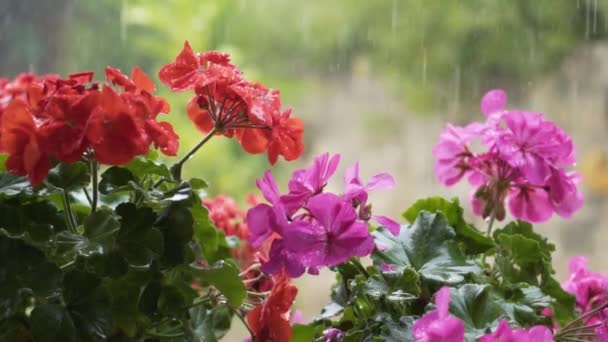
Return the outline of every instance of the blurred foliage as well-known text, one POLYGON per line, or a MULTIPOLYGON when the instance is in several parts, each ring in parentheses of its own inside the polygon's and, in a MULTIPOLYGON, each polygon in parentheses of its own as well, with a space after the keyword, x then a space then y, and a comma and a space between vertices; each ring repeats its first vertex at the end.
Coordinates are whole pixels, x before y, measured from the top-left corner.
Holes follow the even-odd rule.
MULTIPOLYGON (((59 0, 44 2, 33 0, 0 0, 0 74, 11 76, 25 70, 66 73, 71 71, 91 69, 99 73, 108 64, 128 70, 136 64, 154 77, 161 65, 173 59, 187 38, 196 50, 219 49, 230 52, 249 78, 266 82, 268 86, 282 89, 287 105, 300 98, 311 83, 367 70, 391 83, 415 111, 426 111, 478 97, 485 89, 498 85, 525 84, 557 65, 561 59, 583 42, 606 38, 608 0, 479 0, 457 1, 423 0, 290 0, 115 0, 93 1, 59 0)), ((215 141, 185 172, 198 172, 212 180, 225 191, 240 194, 251 187, 252 181, 267 165, 263 157, 246 158, 247 162, 236 168, 234 163, 245 155, 229 141, 215 141), (221 172, 214 155, 223 154, 221 172)), ((169 120, 176 124, 182 138, 182 154, 201 137, 188 124, 184 114, 187 97, 170 94, 165 87, 159 87, 174 107, 169 120)), ((523 93, 526 87, 516 87, 523 93)))

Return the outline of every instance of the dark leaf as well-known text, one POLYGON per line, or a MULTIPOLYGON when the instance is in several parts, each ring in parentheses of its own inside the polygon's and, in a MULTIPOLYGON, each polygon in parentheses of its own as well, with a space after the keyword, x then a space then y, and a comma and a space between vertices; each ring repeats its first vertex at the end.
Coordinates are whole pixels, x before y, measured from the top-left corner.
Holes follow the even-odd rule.
POLYGON ((58 188, 68 191, 80 189, 88 185, 91 178, 89 166, 84 162, 81 161, 69 164, 61 163, 54 167, 49 173, 47 181, 52 185, 58 188))
POLYGON ((120 191, 125 191, 132 190, 132 183, 137 183, 137 179, 135 175, 129 170, 123 167, 113 166, 108 169, 101 175, 101 179, 99 183, 99 191, 103 194, 107 194, 120 191))

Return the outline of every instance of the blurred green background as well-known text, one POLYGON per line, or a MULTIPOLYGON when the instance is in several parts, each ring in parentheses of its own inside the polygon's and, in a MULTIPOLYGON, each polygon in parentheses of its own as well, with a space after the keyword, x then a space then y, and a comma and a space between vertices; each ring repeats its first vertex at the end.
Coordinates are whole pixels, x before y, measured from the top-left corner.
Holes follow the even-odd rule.
MULTIPOLYGON (((569 256, 580 253, 591 257, 595 268, 608 268, 608 251, 603 247, 608 235, 603 223, 608 219, 608 138, 608 0, 95 0, 0 0, 0 75, 11 77, 22 71, 65 73, 92 69, 102 79, 104 66, 111 65, 127 72, 137 64, 158 82, 160 94, 168 98, 173 108, 168 117, 181 137, 180 153, 184 153, 202 137, 188 121, 185 111, 188 94, 173 94, 156 79, 159 68, 175 58, 187 38, 198 51, 213 49, 229 52, 250 80, 257 80, 282 91, 284 105, 295 107, 294 114, 305 119, 306 154, 300 162, 288 163, 280 161, 274 169, 283 185, 290 172, 308 162, 314 154, 326 151, 342 153, 347 164, 360 158, 365 176, 384 170, 395 174, 399 188, 387 194, 374 196, 374 209, 396 217, 417 197, 438 194, 467 198, 467 186, 445 189, 434 180, 431 150, 445 121, 461 123, 480 118, 478 100, 489 88, 504 87, 510 95, 509 106, 528 106, 546 113, 575 136, 587 200, 585 208, 571 221, 555 220, 539 228, 558 244, 557 261, 562 276, 569 256)), ((246 193, 255 192, 254 181, 269 166, 265 156, 247 156, 234 141, 217 137, 187 164, 186 173, 209 180, 211 196, 222 192, 242 201, 246 193)), ((311 317, 325 300, 329 278, 322 278, 300 296, 313 304, 304 307, 306 316, 311 317)), ((340 192, 339 181, 330 186, 340 192)))
MULTIPOLYGON (((325 81, 348 77, 361 63, 415 111, 425 114, 458 102, 466 105, 469 99, 478 99, 485 89, 494 85, 512 86, 548 71, 582 42, 605 38, 608 2, 565 0, 474 0, 462 1, 396 0, 257 0, 105 0, 101 1, 67 0, 0 0, 0 75, 12 76, 22 71, 66 73, 82 70, 95 70, 101 78, 104 66, 111 65, 127 71, 136 64, 155 77, 160 67, 174 58, 187 38, 197 50, 217 49, 230 52, 249 78, 265 82, 270 87, 282 89, 285 104, 297 103, 310 88, 319 87, 325 81)), ((210 192, 222 191, 240 197, 252 189, 253 180, 267 166, 263 157, 246 157, 235 143, 217 140, 190 164, 187 172, 195 172, 209 179, 215 185, 210 192)), ((161 94, 169 98, 173 109, 170 120, 176 124, 182 137, 181 152, 196 142, 198 136, 185 119, 184 108, 187 97, 170 94, 165 87, 159 86, 161 94)), ((306 136, 307 145, 315 143, 314 131, 308 130, 306 136)), ((523 89, 513 86, 511 96, 520 96, 523 89)))

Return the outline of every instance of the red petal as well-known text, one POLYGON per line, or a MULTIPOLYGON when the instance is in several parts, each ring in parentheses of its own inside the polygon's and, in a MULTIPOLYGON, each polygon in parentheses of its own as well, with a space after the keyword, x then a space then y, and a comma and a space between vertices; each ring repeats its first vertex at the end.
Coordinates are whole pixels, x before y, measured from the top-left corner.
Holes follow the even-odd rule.
POLYGON ((131 80, 135 86, 139 90, 143 90, 151 94, 155 93, 156 88, 154 83, 139 67, 133 67, 131 74, 131 80))
POLYGON ((213 129, 214 124, 207 110, 201 109, 198 104, 198 98, 199 97, 195 96, 188 102, 187 107, 187 113, 190 119, 195 125, 198 130, 204 133, 207 133, 213 129))
POLYGON ((253 154, 257 154, 262 153, 268 149, 268 144, 269 140, 268 135, 269 132, 263 129, 255 128, 245 128, 237 130, 237 137, 241 145, 246 152, 253 154))

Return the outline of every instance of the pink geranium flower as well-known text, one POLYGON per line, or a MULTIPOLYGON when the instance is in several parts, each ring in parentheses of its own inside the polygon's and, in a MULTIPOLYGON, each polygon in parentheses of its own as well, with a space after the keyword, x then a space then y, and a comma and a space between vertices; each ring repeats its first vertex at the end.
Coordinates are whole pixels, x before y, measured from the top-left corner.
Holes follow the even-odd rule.
POLYGON ((345 193, 340 195, 325 192, 325 187, 338 166, 340 156, 326 153, 315 158, 312 166, 295 171, 289 183, 289 193, 281 194, 275 180, 269 170, 256 183, 268 203, 259 203, 247 212, 247 223, 249 227, 248 239, 251 245, 258 248, 270 245, 268 255, 262 263, 262 271, 269 274, 275 274, 284 270, 291 278, 298 277, 307 271, 311 274, 318 274, 320 267, 340 264, 352 256, 366 256, 370 254, 374 246, 372 237, 369 232, 369 220, 372 218, 395 234, 399 232, 400 224, 387 217, 372 215, 371 205, 367 203, 369 191, 392 188, 394 184, 393 178, 387 173, 381 173, 374 176, 366 183, 360 179, 358 163, 346 171, 345 179, 347 183, 345 193))
POLYGON ((509 325, 506 319, 502 319, 498 327, 493 333, 484 335, 480 338, 479 342, 552 342, 554 341, 552 332, 548 327, 539 325, 540 326, 534 326, 528 329, 512 329, 509 325))
POLYGON ((285 237, 288 248, 298 254, 306 266, 312 267, 329 266, 335 266, 347 260, 352 256, 364 257, 370 254, 374 246, 373 239, 369 232, 365 223, 357 219, 356 213, 352 206, 333 194, 327 193, 317 195, 311 198, 308 203, 308 209, 310 216, 302 219, 294 220, 289 232, 285 237))
MULTIPOLYGON (((562 284, 562 288, 566 291, 576 296, 576 305, 578 310, 583 314, 608 303, 608 275, 598 273, 591 271, 587 268, 587 258, 580 256, 571 258, 569 266, 569 278, 562 284)), ((604 317, 600 311, 597 315, 593 315, 584 322, 588 325, 599 323, 607 318, 608 316, 604 317)))
POLYGON ((481 102, 481 108, 486 117, 485 123, 474 123, 464 127, 449 125, 442 131, 439 142, 432 151, 435 158, 435 172, 438 180, 449 187, 466 177, 475 188, 471 197, 474 212, 484 218, 493 215, 501 221, 506 213, 505 204, 507 200, 511 214, 517 218, 532 222, 543 222, 551 218, 554 213, 563 217, 569 217, 582 206, 583 197, 577 186, 580 177, 577 173, 566 171, 567 167, 573 166, 575 161, 574 146, 570 137, 554 123, 544 118, 542 114, 528 111, 506 110, 506 94, 501 90, 492 90, 485 95, 481 102), (477 138, 485 148, 482 152, 474 152, 471 145, 477 138))
POLYGON ((412 330, 415 342, 460 342, 464 341, 464 323, 459 319, 449 313, 450 291, 449 287, 443 287, 436 293, 435 298, 436 309, 427 313, 415 321, 412 330))

